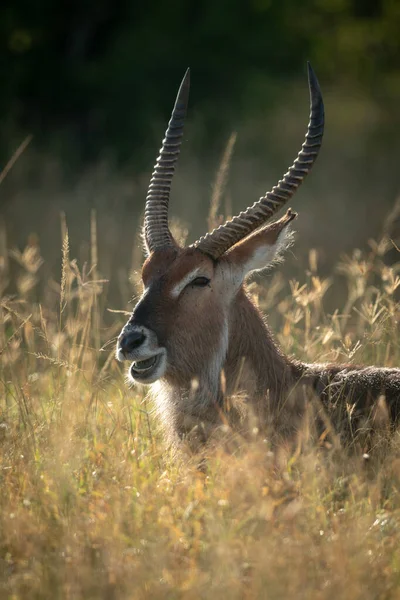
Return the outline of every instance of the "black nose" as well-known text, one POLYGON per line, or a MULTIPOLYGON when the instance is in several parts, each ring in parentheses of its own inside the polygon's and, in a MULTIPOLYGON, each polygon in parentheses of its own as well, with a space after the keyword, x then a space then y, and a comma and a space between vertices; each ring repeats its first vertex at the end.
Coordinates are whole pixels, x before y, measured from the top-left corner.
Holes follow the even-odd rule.
POLYGON ((119 344, 120 350, 124 353, 128 353, 132 351, 143 343, 146 337, 142 332, 134 330, 130 330, 122 333, 119 339, 119 344))

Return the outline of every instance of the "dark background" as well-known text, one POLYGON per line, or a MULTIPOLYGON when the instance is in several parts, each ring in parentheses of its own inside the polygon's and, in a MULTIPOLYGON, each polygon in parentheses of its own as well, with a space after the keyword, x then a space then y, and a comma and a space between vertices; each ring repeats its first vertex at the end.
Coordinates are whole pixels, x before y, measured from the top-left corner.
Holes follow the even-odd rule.
MULTIPOLYGON (((0 159, 2 167, 27 135, 33 134, 33 140, 0 186, 0 212, 6 228, 9 246, 23 246, 33 231, 37 234, 48 270, 60 267, 60 211, 66 212, 73 254, 82 260, 88 257, 91 209, 97 209, 100 272, 116 281, 131 265, 147 185, 178 86, 187 66, 191 66, 192 88, 184 147, 174 185, 170 212, 189 226, 191 239, 203 233, 214 178, 229 135, 234 129, 238 136, 225 197, 235 213, 244 208, 275 184, 299 151, 308 121, 306 61, 310 60, 320 80, 326 107, 326 132, 322 151, 314 171, 291 204, 299 212, 296 260, 305 263, 308 247, 318 247, 322 268, 329 270, 341 252, 367 245, 369 237, 377 237, 400 189, 400 2, 393 0, 209 0, 198 2, 179 0, 144 2, 116 0, 51 1, 3 0, 0 9, 0 50, 1 72, 0 115, 0 159)), ((126 302, 123 290, 115 302, 126 302)))

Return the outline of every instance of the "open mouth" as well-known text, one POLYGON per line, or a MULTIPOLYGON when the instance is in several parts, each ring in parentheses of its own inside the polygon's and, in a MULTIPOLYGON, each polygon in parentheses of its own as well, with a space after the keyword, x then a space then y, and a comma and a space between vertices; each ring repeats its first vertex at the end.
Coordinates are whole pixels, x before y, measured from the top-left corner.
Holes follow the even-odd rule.
POLYGON ((133 362, 130 368, 131 376, 135 379, 140 380, 144 380, 150 378, 156 371, 160 363, 162 356, 163 355, 159 354, 143 360, 138 360, 133 362))

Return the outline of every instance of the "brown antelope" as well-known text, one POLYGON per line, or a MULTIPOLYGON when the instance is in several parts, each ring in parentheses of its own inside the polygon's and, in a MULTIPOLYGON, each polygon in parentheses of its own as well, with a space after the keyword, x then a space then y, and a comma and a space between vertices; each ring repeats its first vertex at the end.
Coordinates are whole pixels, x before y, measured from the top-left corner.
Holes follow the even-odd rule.
POLYGON ((240 214, 186 248, 180 247, 171 234, 168 222, 168 209, 171 183, 180 149, 189 91, 189 69, 183 79, 150 183, 145 205, 144 238, 147 257, 142 268, 143 294, 118 339, 117 359, 133 361, 128 372, 132 381, 153 385, 156 407, 170 442, 181 440, 194 426, 200 427, 205 439, 217 424, 240 422, 240 409, 236 410, 228 400, 239 391, 262 427, 269 425, 282 436, 293 436, 305 409, 304 387, 322 400, 322 404, 333 414, 339 406, 354 405, 353 416, 373 412, 383 394, 393 423, 400 413, 400 369, 304 363, 285 356, 274 340, 260 312, 247 293, 244 282, 249 273, 262 269, 276 261, 291 241, 290 223, 297 215, 290 210, 276 222, 265 224, 293 195, 314 164, 321 146, 324 127, 324 106, 318 82, 312 68, 308 66, 310 101, 310 121, 302 148, 292 166, 273 189, 240 214))

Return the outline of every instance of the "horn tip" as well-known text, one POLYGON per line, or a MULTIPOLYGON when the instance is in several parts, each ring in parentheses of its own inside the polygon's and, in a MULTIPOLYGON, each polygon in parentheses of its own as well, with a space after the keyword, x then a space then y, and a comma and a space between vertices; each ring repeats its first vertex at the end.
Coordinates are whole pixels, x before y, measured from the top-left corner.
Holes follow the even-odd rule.
POLYGON ((317 82, 317 78, 314 70, 311 65, 310 61, 307 61, 307 69, 309 81, 311 83, 317 82))
POLYGON ((319 84, 318 79, 314 70, 311 65, 310 61, 307 61, 307 64, 308 78, 310 90, 316 91, 321 96, 321 92, 319 84))
POLYGON ((190 84, 190 67, 188 67, 185 72, 182 82, 182 86, 183 85, 189 86, 190 84))
POLYGON ((190 68, 187 69, 181 82, 178 92, 176 100, 175 107, 180 103, 181 103, 187 106, 189 96, 190 84, 190 68))
POLYGON ((324 107, 322 94, 318 79, 309 61, 307 61, 308 75, 308 82, 309 90, 311 105, 311 110, 316 110, 320 121, 323 126, 324 119, 324 107))

